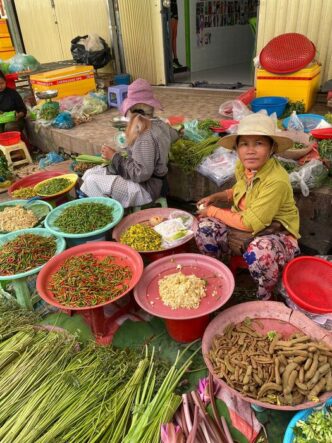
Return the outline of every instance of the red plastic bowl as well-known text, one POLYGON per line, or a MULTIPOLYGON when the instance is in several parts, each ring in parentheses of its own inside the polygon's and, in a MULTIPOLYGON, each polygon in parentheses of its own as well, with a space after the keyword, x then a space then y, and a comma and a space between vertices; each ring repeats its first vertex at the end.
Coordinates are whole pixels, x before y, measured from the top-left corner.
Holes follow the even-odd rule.
POLYGON ((18 131, 12 131, 8 132, 4 132, 0 134, 0 145, 7 146, 14 145, 20 142, 21 138, 21 133, 18 131))
MULTIPOLYGON (((16 198, 12 195, 13 191, 23 188, 33 186, 47 179, 59 176, 64 174, 62 172, 54 171, 43 171, 45 172, 36 173, 21 179, 12 184, 8 189, 8 193, 11 198, 16 198)), ((42 199, 46 200, 49 198, 44 198, 42 199)))
POLYGON ((61 309, 68 309, 74 311, 82 311, 93 310, 100 308, 117 300, 132 290, 136 285, 140 279, 143 272, 143 262, 141 257, 138 253, 128 246, 113 242, 108 242, 92 242, 73 247, 54 257, 45 266, 45 271, 39 273, 37 280, 37 292, 46 302, 61 309), (67 258, 75 256, 78 256, 89 253, 101 259, 107 256, 111 256, 115 257, 115 263, 130 267, 132 271, 132 278, 127 282, 128 286, 127 290, 120 295, 104 303, 98 305, 81 307, 73 307, 60 304, 55 298, 53 294, 48 288, 48 284, 52 275, 57 272, 67 258))
POLYGON ((332 139, 332 128, 324 128, 320 129, 315 129, 311 131, 310 131, 313 137, 317 139, 332 139))
POLYGON ((286 266, 283 273, 283 283, 289 297, 299 306, 309 312, 320 314, 332 313, 332 263, 318 257, 304 256, 291 260, 286 266))

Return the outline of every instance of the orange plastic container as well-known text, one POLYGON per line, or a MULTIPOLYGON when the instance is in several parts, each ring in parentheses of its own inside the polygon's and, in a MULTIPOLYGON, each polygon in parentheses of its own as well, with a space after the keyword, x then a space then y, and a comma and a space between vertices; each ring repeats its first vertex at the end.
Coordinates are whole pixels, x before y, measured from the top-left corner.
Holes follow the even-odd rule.
POLYGON ((59 98, 72 95, 84 95, 96 89, 96 85, 93 66, 74 66, 36 74, 30 76, 30 82, 32 87, 35 92, 39 91, 57 90, 59 98))

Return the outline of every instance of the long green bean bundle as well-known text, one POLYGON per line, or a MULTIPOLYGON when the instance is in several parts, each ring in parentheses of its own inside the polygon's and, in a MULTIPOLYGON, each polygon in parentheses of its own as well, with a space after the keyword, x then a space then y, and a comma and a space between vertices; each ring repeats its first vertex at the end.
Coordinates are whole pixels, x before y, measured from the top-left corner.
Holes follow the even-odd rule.
POLYGON ((198 143, 183 139, 179 139, 172 144, 170 152, 170 160, 179 165, 184 172, 188 174, 194 171, 197 167, 206 157, 210 155, 216 150, 218 146, 219 138, 212 136, 198 143))

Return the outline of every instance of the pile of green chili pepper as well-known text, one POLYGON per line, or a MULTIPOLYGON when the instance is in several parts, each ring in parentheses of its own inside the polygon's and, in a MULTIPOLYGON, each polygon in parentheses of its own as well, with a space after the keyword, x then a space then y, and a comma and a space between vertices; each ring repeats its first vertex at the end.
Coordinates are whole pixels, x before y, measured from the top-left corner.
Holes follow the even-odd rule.
POLYGON ((154 251, 162 249, 162 239, 161 235, 157 233, 154 229, 147 225, 143 224, 136 224, 131 226, 121 235, 120 239, 120 243, 125 244, 129 246, 138 251, 154 251))
POLYGON ((44 183, 40 183, 38 186, 37 191, 39 195, 53 195, 58 193, 70 186, 71 182, 69 179, 63 178, 55 178, 51 180, 44 183))
POLYGON ((6 276, 13 275, 31 270, 44 264, 56 253, 56 241, 54 237, 48 237, 32 234, 22 234, 6 243, 1 247, 0 254, 0 276, 6 276))
POLYGON ((62 231, 62 232, 74 234, 81 234, 86 233, 100 229, 113 221, 113 208, 109 206, 99 203, 84 203, 83 203, 67 207, 54 222, 54 226, 62 231))
POLYGON ((94 306, 109 301, 122 294, 128 287, 128 281, 132 275, 131 269, 127 266, 116 264, 113 256, 108 256, 99 261, 93 254, 88 253, 80 256, 74 256, 66 259, 64 263, 58 271, 51 276, 48 288, 53 294, 56 300, 64 306, 73 307, 77 307, 94 306))

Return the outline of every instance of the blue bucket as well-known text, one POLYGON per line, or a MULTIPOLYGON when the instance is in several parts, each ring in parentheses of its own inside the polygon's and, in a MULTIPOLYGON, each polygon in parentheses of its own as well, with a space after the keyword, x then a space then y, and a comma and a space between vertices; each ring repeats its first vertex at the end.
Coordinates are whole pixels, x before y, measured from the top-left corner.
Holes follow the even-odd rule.
MULTIPOLYGON (((314 409, 315 408, 312 408, 308 409, 302 410, 295 414, 294 416, 288 425, 284 436, 283 443, 293 443, 294 438, 294 434, 293 429, 298 421, 301 420, 305 421, 309 416, 309 415, 316 410, 314 409)), ((332 406, 332 398, 326 402, 327 407, 328 406, 332 406)))
POLYGON ((87 197, 87 198, 71 201, 60 206, 52 210, 45 219, 45 227, 53 234, 59 237, 63 237, 65 239, 68 246, 75 246, 89 242, 100 241, 105 241, 107 232, 111 230, 115 225, 119 223, 123 216, 124 210, 121 204, 117 201, 107 197, 87 197), (64 232, 58 229, 54 224, 56 220, 66 208, 76 205, 81 205, 87 203, 100 203, 112 207, 113 211, 113 220, 102 228, 87 233, 77 234, 73 234, 64 232))
POLYGON ((130 74, 118 74, 114 76, 114 81, 115 85, 120 85, 122 84, 129 85, 131 81, 131 77, 130 74))
POLYGON ((268 115, 270 115, 275 112, 278 118, 282 115, 285 109, 288 102, 288 99, 284 97, 274 96, 270 96, 266 97, 260 97, 253 100, 250 104, 253 112, 257 112, 264 109, 267 111, 268 115))

